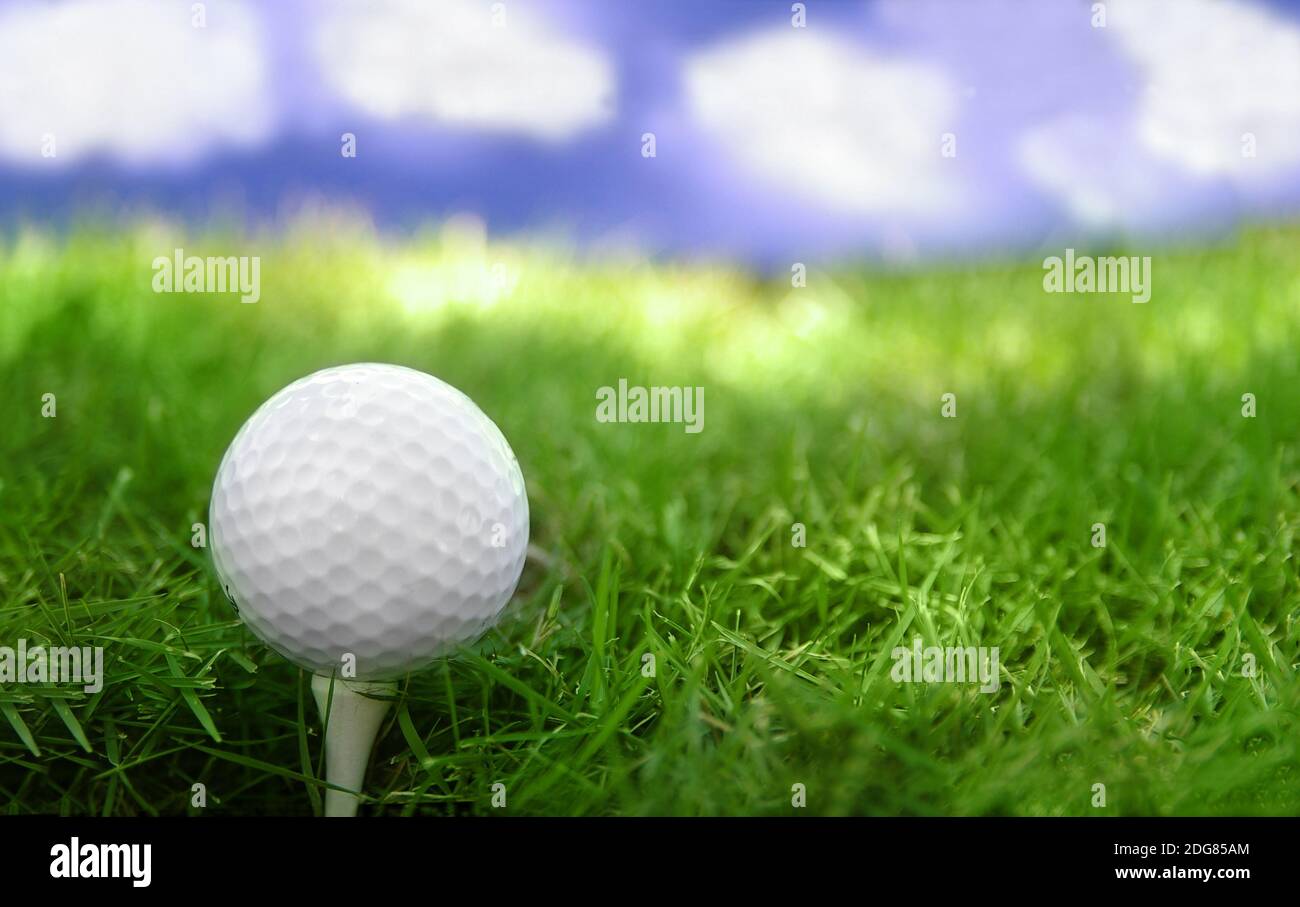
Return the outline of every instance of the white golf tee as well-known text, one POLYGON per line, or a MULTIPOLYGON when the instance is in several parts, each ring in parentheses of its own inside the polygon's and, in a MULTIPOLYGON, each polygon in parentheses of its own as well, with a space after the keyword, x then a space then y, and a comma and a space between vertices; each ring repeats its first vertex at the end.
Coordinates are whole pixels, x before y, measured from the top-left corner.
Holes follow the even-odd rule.
POLYGON ((312 674, 312 689, 325 729, 324 743, 327 782, 347 790, 326 789, 324 814, 329 817, 351 817, 356 815, 369 758, 379 729, 397 691, 396 682, 366 682, 312 674))

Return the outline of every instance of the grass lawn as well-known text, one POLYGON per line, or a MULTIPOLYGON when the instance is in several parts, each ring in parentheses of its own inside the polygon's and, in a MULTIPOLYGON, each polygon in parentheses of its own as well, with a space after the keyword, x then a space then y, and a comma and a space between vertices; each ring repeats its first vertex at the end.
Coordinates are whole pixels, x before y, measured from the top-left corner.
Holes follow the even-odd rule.
POLYGON ((62 238, 25 233, 0 244, 0 644, 104 645, 105 688, 0 685, 0 810, 15 814, 306 813, 319 805, 320 738, 305 676, 246 632, 214 582, 207 551, 190 545, 224 448, 257 404, 289 381, 325 365, 376 359, 422 368, 467 391, 502 428, 519 458, 529 489, 533 551, 506 619, 477 646, 407 681, 376 746, 363 813, 493 814, 492 785, 505 784, 509 814, 793 814, 792 785, 806 785, 806 814, 1300 814, 1300 599, 1296 560, 1300 499, 1300 231, 1257 230, 1220 246, 1155 252, 1152 298, 1044 294, 1039 260, 899 271, 811 271, 803 290, 722 267, 581 262, 536 246, 482 246, 462 231, 383 240, 344 226, 292 229, 272 240, 174 233, 158 223, 131 230, 84 229, 62 238), (180 244, 192 255, 260 254, 262 301, 244 306, 232 295, 154 295, 150 262, 180 244), (596 390, 623 378, 631 384, 703 386, 705 427, 596 422, 596 390), (894 682, 892 648, 923 644, 999 647, 1000 687, 990 695, 972 684, 894 682), (192 807, 192 784, 203 783, 208 806, 192 807), (956 418, 941 415, 942 395, 955 394, 956 418), (1254 394, 1257 417, 1243 417, 1243 394, 1254 394), (1095 523, 1105 524, 1106 547, 1093 547, 1095 523))

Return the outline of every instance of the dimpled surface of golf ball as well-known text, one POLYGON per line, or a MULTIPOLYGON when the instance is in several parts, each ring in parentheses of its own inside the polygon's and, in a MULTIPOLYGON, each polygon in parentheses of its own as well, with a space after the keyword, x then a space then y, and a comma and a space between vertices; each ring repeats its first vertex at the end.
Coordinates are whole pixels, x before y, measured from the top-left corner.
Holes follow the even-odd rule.
POLYGON ((298 665, 324 675, 343 668, 345 656, 353 656, 358 680, 389 680, 425 666, 457 645, 473 641, 495 621, 512 595, 522 571, 529 529, 526 490, 517 460, 499 429, 465 394, 429 374, 394 365, 356 364, 322 370, 296 381, 270 398, 243 425, 224 456, 215 479, 210 514, 211 548, 218 578, 245 623, 267 644, 298 665))

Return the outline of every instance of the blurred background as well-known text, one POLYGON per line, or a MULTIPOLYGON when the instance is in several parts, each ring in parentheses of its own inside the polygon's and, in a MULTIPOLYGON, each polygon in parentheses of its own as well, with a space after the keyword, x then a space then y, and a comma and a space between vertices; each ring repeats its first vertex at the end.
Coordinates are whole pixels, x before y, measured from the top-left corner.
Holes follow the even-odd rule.
POLYGON ((847 258, 897 260, 1112 241, 1117 237, 1219 232, 1245 218, 1288 216, 1300 202, 1300 6, 1280 0, 1048 0, 827 0, 805 4, 756 0, 611 4, 580 0, 308 2, 110 0, 0 1, 0 209, 7 224, 69 222, 92 212, 159 211, 197 221, 273 222, 325 200, 399 230, 463 213, 479 217, 492 236, 541 235, 597 252, 736 258, 763 266, 847 258), (343 156, 344 134, 354 136, 355 157, 343 156))

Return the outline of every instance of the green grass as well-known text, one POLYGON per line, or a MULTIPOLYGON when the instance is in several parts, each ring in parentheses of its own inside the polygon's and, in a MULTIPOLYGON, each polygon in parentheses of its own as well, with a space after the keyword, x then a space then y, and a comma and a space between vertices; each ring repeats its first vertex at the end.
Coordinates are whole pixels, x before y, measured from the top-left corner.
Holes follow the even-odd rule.
POLYGON ((274 390, 317 367, 357 360, 386 360, 425 369, 466 390, 505 431, 530 488, 533 552, 507 619, 475 648, 407 681, 373 756, 364 812, 491 814, 492 785, 506 784, 508 814, 792 814, 792 784, 807 785, 807 814, 1300 814, 1300 595, 1295 554, 1300 523, 1300 232, 1260 229, 1221 248, 1156 251, 1150 304, 1121 297, 1044 295, 1037 261, 896 273, 812 272, 804 290, 723 268, 582 263, 536 247, 482 247, 460 232, 385 241, 338 224, 270 239, 182 235, 158 224, 131 231, 84 229, 60 240, 27 232, 0 248, 0 641, 106 646, 104 690, 8 684, 0 688, 0 809, 15 814, 308 813, 319 800, 320 741, 306 678, 244 631, 189 537, 206 513, 213 471, 239 424, 274 390), (263 301, 150 292, 150 261, 182 243, 190 254, 261 254, 263 301), (927 644, 999 646, 1001 688, 892 682, 890 648, 920 635, 927 644), (622 378, 633 384, 704 386, 705 428, 597 423, 595 390, 622 378), (957 394, 957 418, 940 417, 944 393, 957 394), (1255 394, 1259 416, 1242 418, 1242 394, 1255 394), (197 782, 207 786, 206 810, 189 805, 197 782), (1096 522, 1107 524, 1107 547, 1089 544, 1096 522), (42 395, 56 395, 57 417, 42 418, 42 395), (792 546, 793 523, 805 524, 807 548, 792 546), (1091 806, 1097 782, 1106 784, 1106 807, 1091 806))

